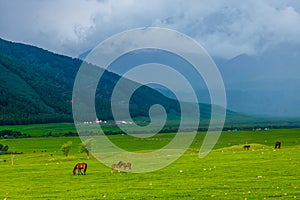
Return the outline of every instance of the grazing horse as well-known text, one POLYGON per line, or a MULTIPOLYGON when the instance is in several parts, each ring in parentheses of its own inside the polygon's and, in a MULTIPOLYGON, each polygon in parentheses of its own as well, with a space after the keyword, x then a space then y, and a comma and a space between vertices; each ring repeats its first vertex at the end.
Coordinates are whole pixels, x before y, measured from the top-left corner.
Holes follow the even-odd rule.
POLYGON ((120 169, 123 163, 122 161, 118 161, 120 162, 117 164, 112 164, 112 168, 111 166, 112 170, 112 173, 116 167, 117 168, 119 173, 120 171, 120 169))
POLYGON ((275 144, 275 150, 276 148, 280 149, 281 145, 281 142, 277 141, 275 144))
POLYGON ((125 170, 126 170, 127 166, 130 171, 131 169, 131 163, 129 162, 125 163, 122 163, 121 166, 122 167, 123 165, 124 169, 125 170))
POLYGON ((250 145, 244 145, 244 150, 249 150, 250 149, 250 145))
POLYGON ((87 163, 77 163, 74 168, 73 170, 73 174, 76 175, 76 170, 78 170, 78 175, 82 174, 80 175, 86 175, 87 165, 87 163), (80 170, 84 169, 84 173, 82 173, 82 171, 80 170))

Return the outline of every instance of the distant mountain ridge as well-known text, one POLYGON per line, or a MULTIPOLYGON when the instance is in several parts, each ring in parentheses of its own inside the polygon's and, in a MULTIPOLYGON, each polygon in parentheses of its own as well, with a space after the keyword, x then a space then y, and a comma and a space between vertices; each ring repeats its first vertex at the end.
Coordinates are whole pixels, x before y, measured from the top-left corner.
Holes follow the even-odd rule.
MULTIPOLYGON (((0 39, 0 124, 26 124, 41 123, 64 122, 73 122, 72 111, 72 91, 74 82, 77 72, 83 61, 79 59, 56 54, 40 48, 28 45, 11 42, 0 39)), ((158 92, 149 87, 143 86, 133 95, 130 101, 130 112, 133 118, 140 119, 147 119, 150 106, 157 103, 163 105, 168 113, 168 117, 180 119, 180 110, 177 100, 171 99, 175 97, 170 94, 172 98, 165 97, 162 93, 170 93, 162 87, 158 92)), ((113 119, 110 107, 110 97, 116 83, 121 78, 116 74, 105 71, 102 78, 101 88, 97 88, 95 99, 97 115, 100 119, 113 119)), ((254 124, 259 125, 259 124, 270 125, 298 126, 298 121, 281 119, 260 118, 241 114, 227 110, 226 120, 227 127, 238 126, 250 126, 254 124)), ((209 121, 211 112, 211 104, 199 103, 202 123, 205 127, 209 121)), ((127 84, 139 84, 126 79, 127 84)), ((245 57, 243 56, 236 58, 236 62, 245 57)), ((220 60, 223 64, 229 61, 220 60)), ((228 84, 225 74, 225 84, 228 84)), ((126 92, 127 86, 122 89, 126 92)), ((104 70, 98 67, 97 70, 104 70)), ((239 93, 237 98, 241 98, 239 93)), ((244 86, 240 85, 242 90, 244 86)))
MULTIPOLYGON (((72 122, 72 90, 76 74, 83 61, 79 59, 56 54, 43 49, 28 45, 11 42, 0 39, 0 124, 22 124, 39 123, 62 122, 72 122)), ((148 117, 149 106, 158 103, 163 105, 171 117, 180 115, 180 109, 177 101, 167 98, 159 92, 143 85, 133 96, 130 105, 130 110, 132 117, 148 117)), ((110 107, 110 98, 114 85, 121 78, 117 75, 105 70, 102 80, 102 87, 97 89, 95 100, 97 113, 100 119, 112 119, 112 115, 110 107)), ((200 104, 201 110, 201 119, 209 119, 211 107, 207 104, 200 104)), ((128 84, 138 84, 129 80, 126 80, 128 84)), ((124 92, 126 92, 126 86, 124 86, 124 92)), ((104 70, 99 68, 97 66, 97 70, 104 70)), ((227 113, 233 114, 231 111, 227 113)))
MULTIPOLYGON (((227 109, 250 115, 257 115, 275 117, 300 117, 300 94, 299 90, 300 80, 300 44, 290 44, 286 43, 275 46, 270 50, 254 55, 241 54, 233 58, 229 59, 214 57, 213 58, 222 76, 225 85, 227 100, 227 109)), ((204 82, 198 82, 194 81, 195 90, 201 102, 210 104, 210 96, 204 82)), ((153 88, 170 98, 174 98, 174 95, 167 90, 154 86, 153 88)), ((200 79, 194 77, 194 73, 190 72, 186 72, 191 81, 200 79)), ((188 99, 190 95, 183 90, 178 89, 177 93, 183 94, 188 99)), ((91 50, 89 50, 78 56, 83 60, 91 50)), ((170 61, 169 65, 176 65, 175 62, 170 61)))
POLYGON ((265 115, 281 117, 300 117, 300 93, 299 89, 300 81, 300 45, 294 44, 281 44, 270 50, 257 55, 249 55, 243 54, 234 58, 218 64, 219 69, 223 77, 226 88, 228 103, 228 108, 243 113, 259 115, 265 115))

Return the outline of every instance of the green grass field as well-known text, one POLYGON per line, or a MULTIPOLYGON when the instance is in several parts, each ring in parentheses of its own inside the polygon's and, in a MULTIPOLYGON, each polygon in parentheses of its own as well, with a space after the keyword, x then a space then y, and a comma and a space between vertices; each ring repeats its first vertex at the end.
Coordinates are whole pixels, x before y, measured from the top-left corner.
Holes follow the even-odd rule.
POLYGON ((76 132, 76 129, 73 123, 50 123, 48 124, 40 124, 20 125, 4 125, 0 126, 0 130, 10 130, 19 131, 24 134, 27 134, 33 136, 40 136, 45 135, 51 133, 51 134, 66 133, 70 131, 72 132, 76 132))
MULTIPOLYGON (((105 166, 93 158, 88 160, 85 154, 78 152, 81 140, 77 137, 37 138, 9 139, 1 139, 0 143, 9 146, 9 150, 22 152, 25 154, 7 155, 0 155, 1 179, 0 199, 123 199, 275 199, 300 199, 300 139, 299 135, 300 129, 287 129, 283 130, 253 131, 223 132, 214 150, 205 158, 199 159, 198 152, 205 133, 199 133, 191 146, 183 156, 175 162, 162 170, 144 174, 126 173, 111 173, 111 169, 105 166), (77 162, 88 162, 87 176, 74 176, 71 171, 77 162), (60 150, 61 145, 70 139, 73 143, 69 157, 65 157, 60 150), (275 150, 273 144, 278 140, 282 142, 282 148, 275 150), (251 144, 250 150, 243 150, 243 144, 251 144)), ((152 150, 167 144, 175 134, 159 134, 150 139, 141 139, 135 140, 131 137, 124 135, 109 136, 112 141, 121 146, 127 146, 131 151, 152 150)))

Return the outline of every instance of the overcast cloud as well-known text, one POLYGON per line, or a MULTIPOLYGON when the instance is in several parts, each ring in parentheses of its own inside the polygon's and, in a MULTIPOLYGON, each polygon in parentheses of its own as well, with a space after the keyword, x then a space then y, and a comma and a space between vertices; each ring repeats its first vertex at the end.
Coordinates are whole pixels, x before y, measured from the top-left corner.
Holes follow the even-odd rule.
POLYGON ((215 0, 207 1, 192 0, 188 1, 172 0, 116 0, 112 1, 80 0, 0 0, 0 37, 8 40, 22 42, 35 45, 52 51, 71 56, 76 56, 93 47, 100 42, 113 34, 133 28, 153 26, 171 28, 184 33, 192 37, 205 47, 211 55, 229 58, 243 53, 252 54, 257 54, 269 49, 281 43, 300 43, 300 2, 295 0, 275 1, 258 0, 254 1, 215 0))

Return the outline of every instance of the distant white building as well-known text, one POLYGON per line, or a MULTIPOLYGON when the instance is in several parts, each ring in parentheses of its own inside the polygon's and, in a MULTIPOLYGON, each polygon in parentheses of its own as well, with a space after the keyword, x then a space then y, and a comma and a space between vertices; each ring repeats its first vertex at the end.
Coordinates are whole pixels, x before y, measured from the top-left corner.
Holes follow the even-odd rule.
POLYGON ((116 124, 125 124, 125 125, 129 124, 133 124, 133 122, 127 121, 123 121, 125 120, 121 121, 116 121, 116 124))
POLYGON ((95 123, 98 124, 106 124, 108 122, 105 120, 101 120, 100 118, 100 120, 97 118, 96 117, 95 123))

